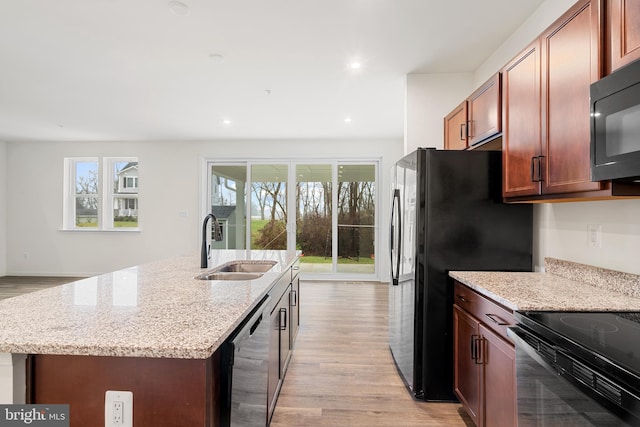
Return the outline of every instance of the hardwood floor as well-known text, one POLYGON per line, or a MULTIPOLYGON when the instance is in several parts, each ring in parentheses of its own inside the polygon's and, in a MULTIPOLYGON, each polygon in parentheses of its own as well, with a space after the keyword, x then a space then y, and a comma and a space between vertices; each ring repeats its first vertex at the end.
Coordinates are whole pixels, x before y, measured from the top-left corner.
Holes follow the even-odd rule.
POLYGON ((80 277, 37 277, 15 276, 4 276, 0 278, 0 300, 36 291, 81 279, 80 277))
POLYGON ((395 368, 388 346, 388 287, 382 283, 350 284, 342 282, 302 282, 300 292, 301 314, 301 326, 291 361, 271 423, 271 427, 299 426, 474 426, 459 404, 420 402, 411 398, 395 368))

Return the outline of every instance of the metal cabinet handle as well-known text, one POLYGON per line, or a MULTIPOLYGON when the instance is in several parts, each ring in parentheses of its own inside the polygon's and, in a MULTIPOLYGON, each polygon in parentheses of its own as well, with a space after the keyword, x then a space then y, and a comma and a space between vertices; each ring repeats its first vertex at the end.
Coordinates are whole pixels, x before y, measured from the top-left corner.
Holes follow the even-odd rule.
POLYGON ((285 330, 287 329, 287 310, 286 308, 282 308, 279 310, 280 316, 279 329, 284 331, 285 330))
POLYGON ((457 294, 456 296, 460 301, 465 302, 470 302, 470 301, 466 299, 463 295, 457 294))
POLYGON ((535 156, 531 158, 531 181, 534 182, 540 182, 544 181, 542 171, 542 160, 546 157, 544 156, 535 156), (536 169, 535 164, 537 160, 537 175, 535 172, 536 169))
POLYGON ((531 158, 531 173, 530 171, 531 181, 534 182, 538 182, 535 177, 535 162, 536 160, 540 161, 539 160, 537 156, 535 156, 531 158))
POLYGON ((470 121, 467 121, 467 138, 471 138, 473 137, 472 132, 472 125, 473 121, 472 120, 468 120, 470 121))
POLYGON ((467 127, 466 123, 462 123, 461 125, 460 123, 460 140, 462 141, 466 141, 466 127, 467 127))
POLYGON ((486 313, 485 316, 487 317, 496 324, 501 326, 508 325, 509 323, 497 315, 489 313, 486 313))
POLYGON ((291 306, 297 306, 297 292, 296 290, 292 290, 290 294, 291 302, 291 306))
POLYGON ((470 345, 471 359, 477 362, 477 356, 478 358, 477 351, 477 347, 476 342, 479 336, 474 334, 472 335, 471 336, 470 345))
POLYGON ((476 352, 475 364, 483 364, 484 356, 483 346, 485 340, 482 336, 477 336, 479 337, 475 340, 476 352))

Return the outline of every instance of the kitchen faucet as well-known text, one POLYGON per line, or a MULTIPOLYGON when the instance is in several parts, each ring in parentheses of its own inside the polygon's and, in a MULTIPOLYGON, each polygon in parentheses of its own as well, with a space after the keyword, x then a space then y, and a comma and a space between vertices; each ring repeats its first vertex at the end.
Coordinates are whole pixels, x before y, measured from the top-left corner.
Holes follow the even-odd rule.
POLYGON ((212 237, 212 241, 221 241, 222 237, 220 229, 220 225, 216 217, 213 213, 209 213, 204 219, 202 227, 202 236, 201 259, 201 268, 208 268, 208 261, 210 254, 210 244, 207 248, 207 224, 210 218, 213 221, 212 225, 213 233, 212 237))

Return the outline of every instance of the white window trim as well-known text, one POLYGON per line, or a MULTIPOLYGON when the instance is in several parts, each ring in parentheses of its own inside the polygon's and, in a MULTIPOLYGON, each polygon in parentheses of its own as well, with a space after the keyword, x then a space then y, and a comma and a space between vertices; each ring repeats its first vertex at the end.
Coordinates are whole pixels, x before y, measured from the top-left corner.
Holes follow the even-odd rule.
MULTIPOLYGON (((115 162, 138 162, 138 158, 134 157, 69 157, 64 159, 64 189, 63 200, 63 231, 92 232, 141 232, 140 216, 138 216, 138 227, 113 227, 113 214, 114 200, 116 196, 113 179, 110 179, 115 162), (81 162, 98 162, 98 196, 97 227, 76 227, 76 164, 81 162)), ((137 193, 117 194, 122 197, 139 199, 139 188, 137 193)))

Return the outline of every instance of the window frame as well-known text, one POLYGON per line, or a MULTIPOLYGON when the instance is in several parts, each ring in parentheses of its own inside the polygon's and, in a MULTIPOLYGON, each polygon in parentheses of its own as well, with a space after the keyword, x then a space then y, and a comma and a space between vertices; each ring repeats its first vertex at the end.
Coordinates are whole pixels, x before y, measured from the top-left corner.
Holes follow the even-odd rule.
MULTIPOLYGON (((63 225, 62 230, 69 231, 96 232, 94 231, 136 232, 141 231, 139 211, 137 207, 138 227, 114 227, 114 205, 116 197, 138 200, 135 205, 139 206, 139 196, 140 192, 139 187, 135 187, 139 191, 136 193, 116 193, 113 176, 115 164, 119 162, 135 162, 139 164, 138 157, 116 157, 94 156, 90 157, 64 157, 64 184, 63 207, 63 225), (84 162, 97 162, 98 171, 97 195, 93 197, 97 198, 97 227, 79 227, 76 223, 77 218, 76 211, 76 200, 79 196, 76 192, 77 164, 84 162)), ((139 185, 139 175, 134 182, 139 185)))

